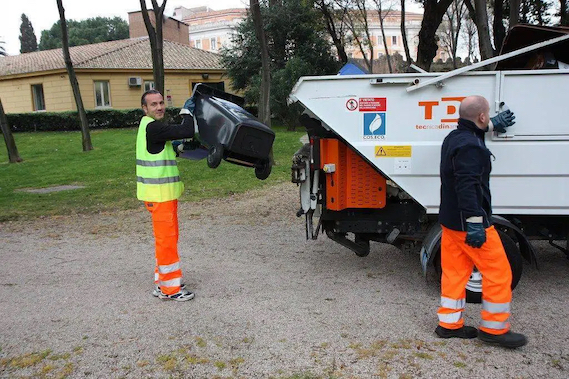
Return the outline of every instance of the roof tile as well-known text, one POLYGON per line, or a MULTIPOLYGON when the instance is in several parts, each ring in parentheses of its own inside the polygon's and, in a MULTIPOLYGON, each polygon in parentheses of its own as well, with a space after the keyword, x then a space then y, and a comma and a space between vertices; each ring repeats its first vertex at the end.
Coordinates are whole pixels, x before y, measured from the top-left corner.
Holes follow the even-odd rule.
MULTIPOLYGON (((70 54, 75 69, 152 69, 152 61, 149 37, 136 38, 71 47, 70 54)), ((62 49, 54 49, 43 51, 35 52, 0 58, 0 77, 5 76, 60 69, 65 69, 65 66, 62 49)), ((180 43, 164 40, 164 63, 165 69, 177 69, 186 70, 223 69, 219 55, 214 53, 194 48, 180 43)))

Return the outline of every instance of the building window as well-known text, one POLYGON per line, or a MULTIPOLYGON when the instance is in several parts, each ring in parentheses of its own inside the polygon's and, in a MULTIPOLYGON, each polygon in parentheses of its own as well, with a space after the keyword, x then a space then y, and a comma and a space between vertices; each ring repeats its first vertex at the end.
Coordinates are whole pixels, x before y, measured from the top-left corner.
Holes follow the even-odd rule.
POLYGON ((45 106, 45 102, 43 90, 43 85, 41 84, 36 84, 31 86, 32 90, 33 106, 33 110, 36 111, 43 111, 46 109, 45 106))
POLYGON ((195 40, 195 47, 199 49, 203 48, 202 47, 202 41, 200 40, 195 40))
POLYGON ((145 81, 144 84, 144 90, 145 92, 150 90, 155 89, 155 85, 154 81, 145 81))
POLYGON ((216 38, 211 38, 210 41, 211 50, 217 50, 217 42, 216 38))
POLYGON ((397 36, 392 36, 392 45, 397 45, 397 36))
POLYGON ((94 81, 95 97, 95 107, 111 107, 110 98, 110 87, 108 81, 94 81))

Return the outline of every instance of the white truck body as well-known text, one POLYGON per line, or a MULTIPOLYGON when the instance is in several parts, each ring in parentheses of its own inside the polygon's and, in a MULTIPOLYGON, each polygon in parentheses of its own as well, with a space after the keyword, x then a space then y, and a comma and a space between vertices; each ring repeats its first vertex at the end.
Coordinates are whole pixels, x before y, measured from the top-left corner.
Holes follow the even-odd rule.
POLYGON ((482 95, 490 102, 492 116, 508 107, 515 113, 516 122, 505 134, 487 133, 486 144, 495 157, 491 179, 492 202, 494 214, 557 215, 569 215, 569 70, 553 70, 485 72, 468 73, 446 79, 441 85, 430 85, 411 92, 408 88, 441 75, 431 73, 375 75, 303 77, 299 80, 290 96, 291 101, 299 101, 311 116, 321 121, 323 127, 335 133, 387 178, 395 183, 425 209, 428 214, 437 214, 440 200, 440 183, 439 172, 441 143, 447 134, 456 127, 460 99, 470 95, 482 95))

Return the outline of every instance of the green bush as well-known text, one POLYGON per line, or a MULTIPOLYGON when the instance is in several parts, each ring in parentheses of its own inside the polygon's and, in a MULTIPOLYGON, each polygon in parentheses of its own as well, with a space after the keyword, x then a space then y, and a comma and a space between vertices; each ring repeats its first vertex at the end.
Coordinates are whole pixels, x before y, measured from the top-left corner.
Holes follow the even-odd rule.
MULTIPOLYGON (((17 113, 7 114, 8 122, 13 132, 59 131, 75 131, 80 130, 80 120, 77 112, 37 112, 33 113, 17 113)), ((130 109, 128 110, 87 110, 86 113, 90 129, 100 129, 123 128, 137 127, 143 115, 142 109, 130 109)), ((181 119, 179 115, 180 108, 170 107, 166 109, 166 122, 180 123, 181 119)))

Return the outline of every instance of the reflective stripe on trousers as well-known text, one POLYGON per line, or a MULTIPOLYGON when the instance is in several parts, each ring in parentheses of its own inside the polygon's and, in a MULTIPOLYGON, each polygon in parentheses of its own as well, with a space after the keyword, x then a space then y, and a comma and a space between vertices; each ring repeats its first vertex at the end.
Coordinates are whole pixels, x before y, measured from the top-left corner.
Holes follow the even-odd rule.
POLYGON ((157 277, 157 283, 164 294, 173 294, 179 292, 182 276, 177 246, 178 234, 177 200, 163 202, 145 202, 146 208, 151 212, 155 241, 156 260, 155 279, 157 277))
POLYGON ((503 334, 509 330, 508 320, 510 313, 511 291, 511 269, 500 238, 495 228, 492 226, 486 229, 487 240, 480 249, 468 246, 465 242, 466 232, 456 231, 442 227, 441 254, 441 265, 443 273, 441 279, 441 306, 438 311, 439 325, 449 329, 461 328, 464 324, 462 317, 465 295, 465 288, 475 265, 482 275, 483 304, 482 304, 480 329, 490 334, 503 334))
POLYGON ((447 297, 441 296, 441 303, 437 316, 438 314, 439 323, 446 328, 450 329, 457 328, 456 324, 457 325, 463 325, 462 315, 466 302, 465 298, 461 299, 452 299, 447 297))

